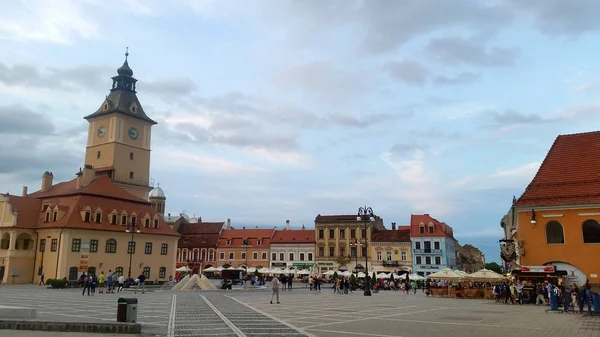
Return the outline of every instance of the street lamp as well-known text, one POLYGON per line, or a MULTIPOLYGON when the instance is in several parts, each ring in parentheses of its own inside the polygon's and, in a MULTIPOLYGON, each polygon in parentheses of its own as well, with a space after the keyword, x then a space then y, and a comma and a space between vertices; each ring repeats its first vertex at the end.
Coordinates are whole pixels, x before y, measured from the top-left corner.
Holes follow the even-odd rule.
POLYGON ((135 233, 140 233, 140 225, 134 221, 129 223, 128 222, 126 229, 126 233, 131 233, 131 240, 128 245, 129 258, 128 277, 130 280, 131 278, 131 269, 133 250, 132 243, 135 243, 134 238, 135 233))
POLYGON ((365 255, 365 273, 366 271, 364 296, 371 296, 371 285, 370 278, 368 270, 368 234, 367 227, 369 223, 375 221, 373 210, 371 207, 364 206, 359 208, 358 211, 357 221, 364 221, 365 235, 364 240, 365 238, 364 245, 366 254, 365 255))
MULTIPOLYGON (((248 276, 248 248, 250 248, 253 246, 249 244, 249 240, 248 239, 244 239, 242 244, 242 248, 245 248, 245 257, 246 275, 246 279, 248 276)), ((246 280, 244 280, 244 287, 246 287, 246 280)))
POLYGON ((358 280, 358 267, 357 269, 358 263, 358 248, 364 246, 364 244, 358 238, 349 244, 351 245, 349 246, 354 247, 356 248, 355 253, 355 258, 356 260, 355 265, 356 277, 358 280))

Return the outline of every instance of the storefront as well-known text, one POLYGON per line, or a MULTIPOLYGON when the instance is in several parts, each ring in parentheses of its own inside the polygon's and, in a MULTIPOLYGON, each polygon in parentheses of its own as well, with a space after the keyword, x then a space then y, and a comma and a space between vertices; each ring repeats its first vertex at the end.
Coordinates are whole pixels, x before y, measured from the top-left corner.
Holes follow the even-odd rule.
POLYGON ((298 262, 294 262, 293 264, 292 262, 292 267, 299 270, 303 269, 312 270, 314 267, 314 263, 308 263, 298 262))
POLYGON ((316 262, 317 270, 318 272, 322 273, 326 272, 330 270, 336 270, 337 272, 337 264, 333 262, 316 262))

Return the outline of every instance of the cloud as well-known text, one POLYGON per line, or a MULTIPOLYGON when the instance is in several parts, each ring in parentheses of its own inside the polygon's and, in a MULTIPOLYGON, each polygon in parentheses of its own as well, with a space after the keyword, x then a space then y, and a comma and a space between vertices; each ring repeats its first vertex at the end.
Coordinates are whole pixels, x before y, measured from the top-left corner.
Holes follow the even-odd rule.
POLYGON ((470 239, 475 238, 502 238, 504 234, 500 226, 490 225, 480 229, 467 230, 469 231, 461 230, 457 231, 455 236, 462 239, 466 238, 470 239))
POLYGON ((107 80, 110 76, 110 72, 115 72, 115 69, 111 69, 107 67, 86 65, 81 65, 71 68, 49 68, 41 70, 36 67, 28 65, 18 64, 10 66, 0 63, 0 82, 9 86, 30 87, 41 88, 55 90, 74 90, 79 91, 92 89, 109 88, 107 80))
POLYGON ((170 166, 170 163, 176 162, 183 166, 186 166, 205 173, 217 175, 227 175, 248 174, 265 172, 265 169, 255 166, 240 163, 216 157, 204 155, 196 155, 181 151, 171 147, 162 147, 155 151, 158 153, 156 155, 163 159, 156 164, 157 168, 164 167, 164 165, 170 166))
POLYGON ((514 178, 521 179, 525 181, 527 180, 531 180, 537 172, 541 164, 540 162, 531 162, 515 168, 505 168, 496 170, 491 176, 493 178, 514 178))
POLYGON ((329 105, 334 104, 338 107, 345 104, 344 102, 354 101, 358 97, 364 95, 369 87, 371 77, 369 73, 353 70, 343 70, 327 62, 310 62, 305 64, 281 68, 276 71, 273 77, 276 83, 284 89, 290 90, 294 90, 297 95, 310 97, 320 103, 329 105))
POLYGON ((0 134, 5 135, 36 136, 43 134, 54 133, 55 129, 53 122, 46 116, 42 114, 34 112, 20 105, 10 105, 8 106, 0 106, 0 134))
POLYGON ((439 61, 445 63, 451 64, 466 65, 482 67, 493 67, 497 66, 502 67, 510 66, 514 65, 518 54, 517 49, 504 48, 496 47, 486 50, 482 42, 475 39, 467 39, 456 37, 433 38, 426 47, 427 51, 439 61))
POLYGON ((488 126, 495 129, 501 133, 512 132, 520 129, 525 126, 532 126, 537 127, 545 124, 558 122, 561 119, 553 117, 546 117, 536 114, 525 114, 513 109, 509 109, 502 112, 487 110, 487 117, 491 118, 491 122, 488 126))
POLYGON ((463 72, 453 76, 448 77, 446 76, 438 76, 433 79, 434 83, 438 85, 458 85, 469 84, 478 81, 481 77, 480 73, 467 72, 463 72))
POLYGON ((178 98, 182 96, 188 96, 198 89, 196 83, 187 77, 175 77, 173 78, 162 78, 152 81, 143 81, 138 86, 138 90, 159 96, 164 99, 173 100, 174 98, 178 98))
POLYGON ((600 22, 597 17, 600 17, 600 7, 596 0, 582 0, 574 1, 552 0, 530 0, 526 1, 514 0, 507 0, 506 2, 511 5, 513 11, 532 15, 535 21, 535 25, 542 33, 552 36, 564 36, 571 37, 586 33, 597 31, 600 27, 600 22))
POLYGON ((429 149, 429 147, 428 146, 415 143, 395 143, 397 144, 393 145, 389 151, 389 153, 394 154, 392 155, 403 157, 401 156, 411 155, 416 153, 420 153, 429 149))
POLYGON ((429 75, 429 71, 425 67, 419 63, 415 61, 407 60, 397 62, 391 62, 386 65, 385 69, 393 79, 404 82, 410 84, 423 86, 426 83, 429 75))

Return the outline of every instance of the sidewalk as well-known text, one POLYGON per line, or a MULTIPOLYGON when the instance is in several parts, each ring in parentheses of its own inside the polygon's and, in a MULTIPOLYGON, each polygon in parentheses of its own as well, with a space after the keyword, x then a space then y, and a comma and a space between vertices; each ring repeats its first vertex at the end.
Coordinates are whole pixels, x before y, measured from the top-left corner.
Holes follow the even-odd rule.
POLYGON ((40 331, 18 330, 0 330, 0 336, 23 337, 64 337, 62 336, 71 337, 80 337, 78 336, 87 337, 154 337, 154 334, 106 334, 92 333, 70 332, 54 332, 40 331))

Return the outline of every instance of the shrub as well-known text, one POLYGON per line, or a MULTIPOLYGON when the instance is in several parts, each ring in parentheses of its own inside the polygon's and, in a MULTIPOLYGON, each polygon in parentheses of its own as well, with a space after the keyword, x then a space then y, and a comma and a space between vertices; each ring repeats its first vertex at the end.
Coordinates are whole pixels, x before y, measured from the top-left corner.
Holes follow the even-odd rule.
POLYGON ((332 277, 334 279, 338 279, 339 276, 338 275, 337 271, 335 272, 334 273, 332 277))
POLYGON ((69 282, 65 279, 48 279, 47 281, 46 279, 46 284, 50 286, 54 289, 62 289, 66 287, 68 283, 69 282))
POLYGON ((354 274, 353 273, 350 277, 349 281, 351 286, 354 287, 356 287, 357 283, 357 280, 354 274))

